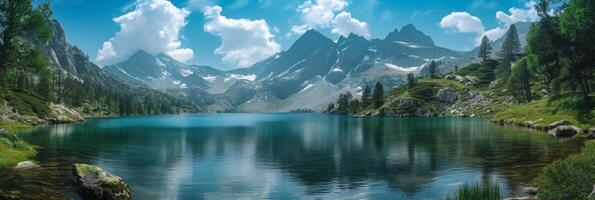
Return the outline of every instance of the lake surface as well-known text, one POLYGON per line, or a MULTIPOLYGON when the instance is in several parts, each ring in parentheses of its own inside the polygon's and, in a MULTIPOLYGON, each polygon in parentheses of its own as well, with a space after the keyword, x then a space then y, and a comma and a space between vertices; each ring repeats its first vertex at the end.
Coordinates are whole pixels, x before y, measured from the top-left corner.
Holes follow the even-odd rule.
POLYGON ((44 147, 37 158, 45 168, 41 170, 25 173, 0 171, 0 188, 21 190, 32 198, 76 199, 70 165, 78 162, 96 164, 122 177, 132 188, 135 199, 347 199, 440 199, 456 191, 460 185, 495 183, 500 185, 505 196, 518 194, 519 188, 526 185, 539 174, 545 164, 579 151, 582 140, 557 140, 545 134, 492 124, 487 119, 461 118, 362 118, 333 116, 321 114, 212 114, 89 120, 84 124, 48 126, 21 135, 27 142, 44 147))

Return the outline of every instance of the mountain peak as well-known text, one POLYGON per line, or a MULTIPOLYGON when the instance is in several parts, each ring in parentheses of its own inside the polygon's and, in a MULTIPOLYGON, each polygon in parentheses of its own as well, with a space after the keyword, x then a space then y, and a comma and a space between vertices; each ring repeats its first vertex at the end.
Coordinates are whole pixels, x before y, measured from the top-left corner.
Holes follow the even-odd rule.
POLYGON ((347 40, 361 39, 365 39, 364 37, 353 33, 350 33, 348 37, 347 36, 347 40))
POLYGON ((385 40, 392 41, 399 41, 411 43, 415 44, 433 46, 435 45, 431 37, 426 35, 422 32, 417 29, 413 24, 409 24, 403 27, 402 27, 400 31, 396 29, 388 35, 385 39, 385 40))
POLYGON ((313 29, 310 29, 301 36, 300 39, 329 39, 321 33, 313 29))
POLYGON ((413 24, 409 24, 405 26, 404 25, 401 29, 401 32, 413 32, 418 31, 414 25, 413 24))
POLYGON ((306 48, 306 49, 322 45, 333 45, 336 43, 330 39, 319 32, 312 29, 310 30, 309 30, 305 33, 294 43, 290 49, 302 49, 306 48))
POLYGON ((147 52, 143 50, 139 50, 136 52, 132 55, 131 55, 129 59, 138 58, 144 58, 151 57, 155 57, 154 55, 147 52))
POLYGON ((347 38, 346 38, 342 35, 340 35, 337 41, 337 44, 341 44, 347 40, 347 38))

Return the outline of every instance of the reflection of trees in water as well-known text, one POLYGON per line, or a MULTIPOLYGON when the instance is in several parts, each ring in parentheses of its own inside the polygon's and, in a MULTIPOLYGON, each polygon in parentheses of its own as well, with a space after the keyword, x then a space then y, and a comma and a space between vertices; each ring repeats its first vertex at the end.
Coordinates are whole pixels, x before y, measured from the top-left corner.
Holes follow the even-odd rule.
MULTIPOLYGON (((299 136, 304 130, 293 130, 292 137, 282 137, 272 141, 267 137, 258 138, 259 151, 257 157, 276 160, 283 169, 305 185, 318 189, 322 185, 335 182, 350 188, 359 186, 369 180, 387 181, 389 186, 408 195, 416 193, 425 185, 433 181, 438 171, 456 167, 465 167, 479 172, 483 183, 490 183, 495 175, 503 175, 509 187, 516 188, 518 183, 527 183, 539 173, 541 167, 564 153, 553 151, 549 148, 553 141, 540 135, 521 134, 515 129, 506 129, 492 125, 485 121, 470 121, 466 119, 430 119, 426 121, 415 119, 396 120, 392 119, 333 119, 325 134, 333 135, 323 139, 340 141, 315 141, 326 145, 313 146, 305 143, 299 136), (401 158, 394 162, 390 162, 393 157, 401 158), (395 149, 400 150, 395 153, 389 152, 395 149)), ((576 148, 565 149, 566 153, 576 151, 576 148)))
MULTIPOLYGON (((90 123, 78 126, 68 126, 48 129, 45 133, 25 136, 27 140, 45 147, 40 156, 42 161, 49 162, 68 177, 69 167, 74 161, 94 163, 101 159, 102 165, 139 166, 131 169, 114 169, 113 172, 137 183, 150 182, 161 182, 171 184, 177 180, 166 179, 172 176, 166 169, 184 167, 203 160, 245 156, 254 158, 259 167, 271 167, 282 170, 305 187, 308 193, 319 193, 328 190, 329 184, 344 188, 357 188, 370 182, 386 182, 388 186, 407 195, 413 195, 435 180, 441 170, 464 167, 481 173, 482 183, 490 182, 495 175, 503 175, 509 186, 515 188, 519 182, 527 183, 540 172, 540 168, 546 163, 576 150, 562 143, 555 143, 545 135, 519 134, 517 130, 497 127, 488 122, 469 119, 421 119, 363 118, 329 117, 323 119, 300 121, 282 121, 259 124, 249 128, 241 127, 177 129, 135 128, 101 129, 90 123)), ((50 180, 68 186, 65 178, 50 180)))

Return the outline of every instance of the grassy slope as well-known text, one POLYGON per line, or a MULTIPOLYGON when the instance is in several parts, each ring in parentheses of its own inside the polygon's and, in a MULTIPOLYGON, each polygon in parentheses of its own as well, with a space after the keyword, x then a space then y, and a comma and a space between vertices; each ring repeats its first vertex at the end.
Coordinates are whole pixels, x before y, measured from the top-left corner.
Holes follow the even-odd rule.
MULTIPOLYGON (((493 121, 501 122, 507 120, 515 124, 521 124, 530 121, 535 123, 539 127, 543 129, 550 123, 561 120, 567 120, 578 127, 584 129, 588 129, 594 125, 593 116, 595 112, 592 107, 587 106, 583 106, 582 97, 576 94, 569 94, 558 97, 542 99, 530 103, 513 105, 503 111, 498 113, 494 116, 493 121)), ((595 100, 595 94, 591 94, 591 101, 595 100)))
POLYGON ((0 133, 0 168, 10 167, 15 166, 19 162, 27 160, 35 156, 36 152, 34 148, 30 145, 14 136, 11 136, 5 133, 0 133))
MULTIPOLYGON (((34 95, 30 95, 25 92, 17 91, 12 91, 0 96, 2 101, 0 103, 4 104, 4 101, 8 102, 9 106, 19 111, 20 114, 28 116, 48 116, 50 113, 49 107, 42 98, 34 95)), ((36 155, 36 152, 32 146, 23 141, 19 140, 16 141, 0 133, 0 168, 11 167, 15 165, 19 162, 28 160, 32 158, 36 155)), ((34 127, 18 120, 12 120, 0 119, 0 128, 12 133, 34 127)))
POLYGON ((397 115, 408 114, 412 114, 418 111, 429 113, 433 113, 436 115, 453 115, 447 112, 439 113, 441 105, 436 95, 440 89, 449 87, 455 89, 459 94, 459 98, 463 100, 468 99, 468 93, 465 91, 475 91, 490 99, 490 102, 485 104, 470 106, 462 108, 465 115, 475 114, 481 116, 491 115, 495 111, 503 110, 506 106, 504 96, 496 94, 495 90, 499 88, 489 89, 481 89, 470 85, 466 85, 454 80, 449 80, 442 78, 431 79, 427 78, 417 79, 416 85, 412 88, 410 88, 406 85, 399 86, 389 91, 385 99, 385 105, 378 109, 370 108, 365 109, 358 114, 372 113, 381 109, 386 112, 390 112, 397 115), (410 98, 420 102, 422 106, 414 107, 406 107, 402 106, 398 103, 401 98, 410 98))

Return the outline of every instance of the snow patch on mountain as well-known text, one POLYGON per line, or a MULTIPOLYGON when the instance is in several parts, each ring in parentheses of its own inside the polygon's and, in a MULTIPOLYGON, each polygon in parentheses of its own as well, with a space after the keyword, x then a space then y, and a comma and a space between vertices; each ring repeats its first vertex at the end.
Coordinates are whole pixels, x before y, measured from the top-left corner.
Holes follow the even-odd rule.
POLYGON ((195 73, 191 70, 189 69, 183 69, 179 71, 181 72, 179 73, 181 73, 183 77, 187 77, 195 73))
POLYGON ((422 68, 420 67, 403 67, 388 63, 384 63, 385 66, 390 68, 393 69, 400 71, 409 72, 415 72, 422 68))
POLYGON ((160 60, 162 59, 156 58, 156 64, 161 67, 166 67, 166 65, 160 60))
POLYGON ((206 75, 208 76, 203 76, 202 78, 210 82, 212 82, 216 80, 217 78, 217 76, 212 76, 206 75))
POLYGON ((227 78, 225 78, 225 81, 236 80, 247 80, 252 81, 256 80, 256 77, 258 77, 254 74, 247 75, 235 74, 229 74, 227 78))
POLYGON ((305 87, 299 92, 297 93, 300 93, 306 91, 314 86, 314 84, 307 84, 309 85, 305 85, 307 86, 305 87))

